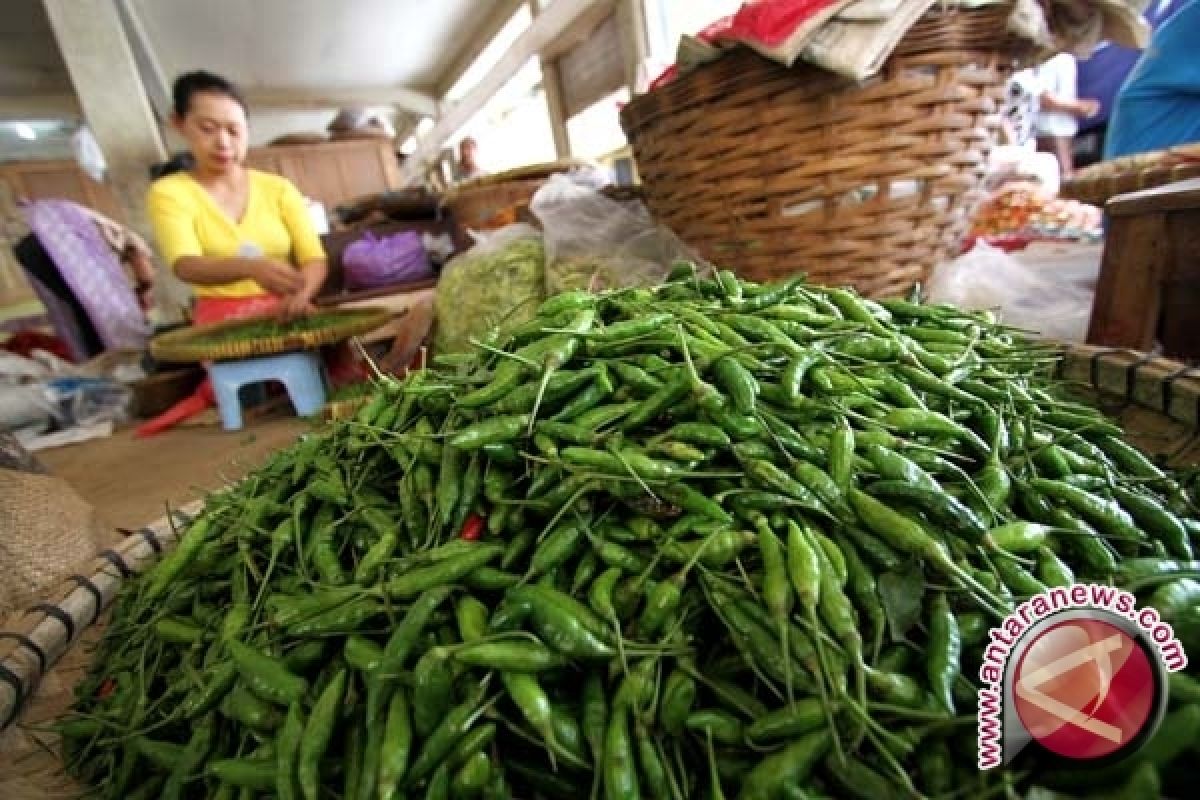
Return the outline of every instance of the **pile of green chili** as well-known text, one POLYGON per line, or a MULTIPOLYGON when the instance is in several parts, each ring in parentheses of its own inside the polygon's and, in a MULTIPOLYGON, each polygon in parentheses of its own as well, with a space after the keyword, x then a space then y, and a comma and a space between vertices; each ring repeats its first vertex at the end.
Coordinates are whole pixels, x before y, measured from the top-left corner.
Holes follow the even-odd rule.
POLYGON ((1125 585, 1156 607, 1186 642, 1200 643, 1200 565, 1191 559, 1198 531, 1190 488, 1123 441, 1121 429, 1051 380, 1056 354, 981 315, 901 300, 878 302, 801 281, 757 286, 723 272, 708 280, 681 264, 662 287, 552 296, 532 318, 401 382, 385 381, 357 417, 301 441, 234 488, 214 496, 163 562, 123 591, 72 716, 61 724, 67 766, 105 798, 655 798, 986 797, 1069 794, 1147 797, 1190 789, 1187 757, 1200 740, 1200 684, 1185 674, 1171 675, 1171 710, 1158 734, 1135 756, 1099 770, 977 770, 976 679, 988 630, 1025 597, 1078 580, 1125 585))

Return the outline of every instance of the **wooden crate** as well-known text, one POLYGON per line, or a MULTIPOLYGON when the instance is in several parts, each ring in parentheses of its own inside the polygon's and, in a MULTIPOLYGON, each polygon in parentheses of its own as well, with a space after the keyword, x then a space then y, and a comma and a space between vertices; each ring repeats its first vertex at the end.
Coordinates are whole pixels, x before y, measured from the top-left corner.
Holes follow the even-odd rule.
POLYGON ((1091 344, 1151 351, 1161 342, 1163 355, 1189 361, 1200 359, 1200 338, 1196 332, 1200 319, 1200 178, 1196 178, 1113 198, 1107 205, 1110 224, 1087 341, 1091 344))

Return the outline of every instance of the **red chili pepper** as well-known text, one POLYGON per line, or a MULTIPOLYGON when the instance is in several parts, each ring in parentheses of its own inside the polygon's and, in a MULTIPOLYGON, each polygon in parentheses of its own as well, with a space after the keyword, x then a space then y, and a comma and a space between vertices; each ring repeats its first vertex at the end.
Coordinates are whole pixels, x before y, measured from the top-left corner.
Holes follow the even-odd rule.
POLYGON ((115 690, 117 685, 115 679, 111 678, 106 678, 101 684, 96 691, 96 697, 102 700, 108 698, 115 690))
POLYGON ((460 538, 470 541, 478 540, 482 534, 485 526, 485 519, 478 514, 472 513, 467 517, 460 534, 460 538))

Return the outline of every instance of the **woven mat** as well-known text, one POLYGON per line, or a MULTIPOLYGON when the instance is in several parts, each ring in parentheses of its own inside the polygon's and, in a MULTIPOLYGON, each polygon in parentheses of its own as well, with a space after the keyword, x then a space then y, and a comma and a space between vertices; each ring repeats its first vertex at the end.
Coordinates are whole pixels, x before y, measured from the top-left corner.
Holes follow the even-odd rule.
POLYGON ((80 581, 65 580, 39 596, 44 602, 22 613, 0 619, 0 662, 5 680, 0 683, 0 725, 15 712, 15 723, 0 730, 0 800, 37 800, 78 797, 83 789, 65 773, 57 736, 49 730, 49 724, 62 717, 73 703, 75 686, 86 676, 95 649, 107 623, 108 616, 105 612, 126 577, 137 574, 156 562, 160 554, 174 546, 178 530, 202 507, 203 502, 195 502, 126 537, 89 564, 80 566, 80 581))
POLYGON ((46 727, 65 714, 73 703, 75 686, 86 676, 93 652, 102 635, 107 618, 86 630, 77 642, 43 678, 32 696, 27 700, 20 723, 0 732, 0 798, 7 800, 52 800, 56 798, 76 798, 85 788, 65 773, 59 749, 59 737, 46 727))
POLYGON ((52 476, 0 469, 0 614, 1 618, 44 597, 54 586, 92 558, 101 548, 120 540, 100 524, 93 509, 62 479, 52 476))

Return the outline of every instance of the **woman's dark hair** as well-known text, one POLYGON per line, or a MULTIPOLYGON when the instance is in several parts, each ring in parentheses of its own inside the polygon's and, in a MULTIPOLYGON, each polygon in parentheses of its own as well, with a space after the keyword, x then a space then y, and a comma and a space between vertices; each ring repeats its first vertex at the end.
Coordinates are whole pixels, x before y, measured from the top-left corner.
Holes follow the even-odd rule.
POLYGON ((150 170, 151 180, 156 180, 178 172, 190 170, 194 167, 194 157, 188 152, 176 153, 167 161, 151 166, 150 170))
POLYGON ((218 75, 201 70, 181 74, 174 82, 172 92, 173 111, 181 118, 187 115, 193 95, 203 92, 211 92, 225 95, 234 100, 245 109, 246 103, 238 88, 230 81, 218 75))

